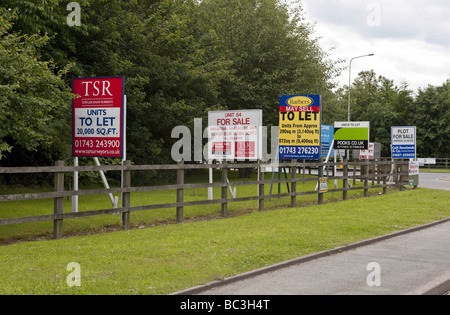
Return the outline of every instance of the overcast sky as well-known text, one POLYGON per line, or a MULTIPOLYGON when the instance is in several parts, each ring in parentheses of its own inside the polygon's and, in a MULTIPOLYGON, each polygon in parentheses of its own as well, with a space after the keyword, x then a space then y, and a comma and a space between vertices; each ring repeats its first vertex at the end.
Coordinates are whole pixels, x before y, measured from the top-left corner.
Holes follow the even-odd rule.
MULTIPOLYGON (((419 88, 426 88, 429 84, 437 86, 442 85, 450 76, 450 0, 444 0, 383 0, 379 1, 361 0, 303 0, 303 6, 309 21, 316 22, 315 35, 323 38, 320 42, 323 49, 335 48, 330 55, 331 60, 345 59, 347 65, 352 57, 373 53, 376 56, 358 59, 352 61, 352 81, 360 71, 373 69, 377 75, 381 75, 392 80, 399 86, 404 80, 409 84, 409 88, 415 91, 419 88)), ((340 85, 348 84, 349 74, 348 69, 344 70, 339 80, 340 85)))

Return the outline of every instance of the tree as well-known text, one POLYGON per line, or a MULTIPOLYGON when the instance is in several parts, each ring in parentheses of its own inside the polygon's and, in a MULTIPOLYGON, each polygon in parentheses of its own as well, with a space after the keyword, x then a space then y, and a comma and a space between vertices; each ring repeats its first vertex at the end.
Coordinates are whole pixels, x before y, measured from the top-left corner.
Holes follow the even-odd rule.
POLYGON ((377 76, 373 70, 359 73, 352 87, 351 98, 351 121, 370 121, 370 142, 382 143, 382 156, 390 156, 391 134, 391 126, 405 126, 410 124, 410 112, 413 105, 412 91, 408 90, 406 85, 399 87, 395 85, 393 81, 381 76, 377 76))
POLYGON ((206 0, 201 2, 200 6, 206 22, 219 38, 224 57, 232 61, 233 76, 222 83, 222 93, 225 106, 230 109, 263 109, 263 115, 265 126, 278 125, 278 108, 280 95, 291 94, 325 94, 333 88, 332 80, 339 71, 335 65, 326 59, 327 55, 320 47, 313 37, 313 28, 304 21, 303 11, 299 5, 291 10, 288 5, 278 0, 206 0))
MULTIPOLYGON (((171 133, 172 128, 178 125, 192 125, 194 117, 205 117, 208 108, 214 108, 220 105, 218 87, 221 79, 227 75, 228 62, 217 57, 217 39, 214 34, 204 27, 196 14, 196 1, 151 0, 143 1, 79 1, 81 8, 81 27, 69 27, 66 22, 67 11, 65 2, 54 0, 39 4, 34 1, 25 0, 19 2, 6 0, 1 5, 6 9, 13 8, 18 14, 9 32, 20 33, 25 37, 46 37, 45 45, 35 46, 35 52, 53 66, 48 68, 55 73, 71 64, 70 70, 65 77, 65 86, 70 89, 71 77, 92 76, 109 76, 122 75, 126 77, 126 92, 128 103, 128 157, 137 163, 161 163, 170 161, 171 133)), ((55 119, 55 123, 70 126, 70 122, 55 119)), ((66 103, 69 115, 71 102, 66 103)), ((70 146, 70 138, 66 138, 67 146, 70 146)))
POLYGON ((13 154, 18 149, 35 152, 39 150, 42 155, 50 159, 60 158, 67 147, 67 141, 70 137, 70 130, 67 125, 68 111, 71 98, 71 94, 63 79, 66 71, 56 71, 53 63, 42 59, 39 50, 49 42, 48 36, 32 35, 13 33, 9 33, 17 16, 17 11, 0 8, 0 134, 0 159, 4 158, 7 153, 13 154))
POLYGON ((429 86, 424 89, 420 88, 412 110, 414 114, 414 118, 411 123, 417 127, 417 137, 418 155, 422 157, 448 157, 450 154, 450 148, 449 146, 450 140, 450 83, 449 81, 439 87, 429 86))

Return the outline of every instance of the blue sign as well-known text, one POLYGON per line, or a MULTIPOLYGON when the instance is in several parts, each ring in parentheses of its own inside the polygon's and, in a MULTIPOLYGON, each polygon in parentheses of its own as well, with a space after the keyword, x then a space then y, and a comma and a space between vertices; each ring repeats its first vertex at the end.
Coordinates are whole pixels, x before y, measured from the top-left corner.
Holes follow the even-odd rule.
POLYGON ((321 156, 323 157, 327 157, 329 151, 331 146, 331 148, 331 152, 330 157, 335 155, 334 154, 334 148, 330 145, 332 145, 333 140, 334 136, 334 126, 330 125, 322 125, 321 128, 321 156))
POLYGON ((416 127, 391 127, 391 154, 393 159, 405 159, 416 158, 416 127))

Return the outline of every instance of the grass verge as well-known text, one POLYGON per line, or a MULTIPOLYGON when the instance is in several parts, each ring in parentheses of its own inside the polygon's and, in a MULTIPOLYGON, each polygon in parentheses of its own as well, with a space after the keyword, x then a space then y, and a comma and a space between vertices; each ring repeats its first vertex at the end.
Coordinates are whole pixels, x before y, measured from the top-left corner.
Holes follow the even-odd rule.
POLYGON ((450 217, 450 192, 425 189, 418 189, 365 198, 298 208, 291 208, 262 212, 255 212, 227 219, 168 225, 87 236, 80 236, 59 240, 17 243, 0 247, 0 294, 165 294, 306 255, 450 217), (77 262, 81 268, 81 286, 70 288, 65 281, 71 272, 65 269, 70 262, 77 262))
POLYGON ((450 173, 450 169, 434 169, 420 168, 420 172, 431 173, 450 173))
MULTIPOLYGON (((121 215, 100 215, 86 218, 64 220, 64 235, 95 234, 101 232, 121 229, 121 215)), ((4 244, 22 240, 52 239, 53 221, 46 221, 4 226, 0 227, 0 244, 4 244)), ((9 201, 0 203, 0 218, 15 218, 53 214, 54 199, 45 199, 43 200, 9 201)), ((134 212, 131 213, 131 228, 146 226, 151 226, 172 223, 176 221, 176 208, 134 212)), ((172 203, 176 202, 176 190, 166 190, 164 191, 142 192, 131 193, 131 206, 139 206, 157 204, 172 203)), ((220 214, 220 204, 214 205, 192 206, 184 208, 184 219, 188 221, 210 218, 217 218, 220 214)), ((79 212, 111 208, 111 204, 108 195, 99 195, 79 196, 79 212)), ((228 203, 228 215, 234 215, 251 212, 257 210, 257 201, 248 201, 246 202, 228 203)), ((265 209, 274 209, 290 205, 290 198, 278 198, 278 184, 272 186, 272 199, 265 201, 265 209)), ((202 189, 185 189, 184 194, 184 201, 208 200, 208 194, 207 187, 202 189)), ((2 189, 2 194, 20 194, 32 192, 39 192, 52 191, 52 187, 39 187, 34 189, 26 188, 2 189)), ((197 172, 186 177, 186 183, 195 183, 208 182, 208 170, 197 172)), ((237 186, 237 197, 255 196, 257 192, 257 185, 237 186)), ((303 183, 297 183, 297 192, 314 191, 317 177, 306 175, 307 179, 314 180, 303 183)), ((317 194, 297 196, 297 205, 302 206, 317 203, 317 194)), ((324 194, 324 202, 342 200, 342 193, 337 192, 324 194)), ((256 180, 255 174, 249 179, 240 179, 237 171, 231 171, 229 175, 230 182, 256 180)), ((363 195, 363 190, 355 190, 348 193, 349 198, 359 197, 363 195)), ((71 212, 71 200, 64 199, 64 213, 71 212)), ((214 199, 221 199, 221 193, 220 188, 214 188, 214 199)), ((219 170, 213 174, 216 182, 220 181, 221 174, 219 170)), ((280 193, 287 193, 287 187, 285 183, 280 185, 280 193)), ((271 185, 265 184, 265 194, 269 196, 271 185)), ((272 173, 266 173, 264 177, 268 180, 272 178, 272 173)), ((377 194, 382 189, 372 189, 372 193, 377 194)), ((338 188, 342 188, 342 180, 338 180, 338 188)), ((355 186, 362 186, 362 182, 356 181, 355 186)), ((79 189, 102 188, 100 187, 83 187, 79 189)), ((328 187, 334 188, 334 184, 331 180, 328 187)))

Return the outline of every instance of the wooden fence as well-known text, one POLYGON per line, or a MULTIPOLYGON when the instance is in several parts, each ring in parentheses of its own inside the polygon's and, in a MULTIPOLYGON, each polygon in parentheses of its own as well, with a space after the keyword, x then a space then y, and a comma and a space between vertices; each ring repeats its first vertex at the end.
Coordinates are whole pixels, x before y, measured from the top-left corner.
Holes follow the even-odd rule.
POLYGON ((450 167, 450 158, 436 158, 436 164, 427 164, 423 166, 423 168, 434 169, 449 169, 450 167))
POLYGON ((176 222, 183 223, 183 207, 200 205, 221 204, 221 217, 227 217, 227 207, 229 203, 255 200, 260 211, 264 211, 264 201, 272 197, 289 197, 291 207, 295 207, 298 195, 317 194, 319 204, 323 203, 323 193, 318 190, 297 192, 297 183, 301 182, 314 181, 318 183, 318 178, 300 178, 298 170, 304 169, 314 170, 321 175, 323 168, 331 168, 335 165, 339 166, 340 171, 328 176, 328 180, 343 180, 343 188, 328 189, 328 192, 342 192, 342 198, 346 200, 348 191, 359 189, 364 189, 364 196, 368 196, 369 189, 382 188, 385 194, 388 187, 396 187, 400 189, 408 182, 408 161, 402 160, 392 161, 367 161, 332 163, 308 163, 295 161, 280 163, 276 165, 259 163, 187 164, 181 162, 169 165, 132 165, 130 161, 124 161, 123 165, 107 166, 65 166, 63 161, 56 161, 55 166, 39 167, 30 167, 0 168, 0 174, 49 173, 54 173, 54 192, 0 195, 0 202, 23 200, 48 199, 54 199, 54 205, 53 214, 27 217, 0 219, 0 226, 14 224, 43 221, 53 221, 53 234, 55 239, 63 238, 63 221, 69 219, 100 215, 120 213, 122 217, 122 224, 125 229, 130 229, 130 212, 159 209, 176 208, 176 222), (64 174, 74 172, 101 171, 123 171, 123 187, 119 188, 82 190, 72 191, 64 189, 64 174), (106 194, 109 193, 122 193, 121 207, 107 209, 65 213, 63 207, 63 201, 65 197, 106 194), (178 183, 171 185, 131 187, 131 172, 144 170, 176 170, 178 183), (156 204, 140 206, 131 206, 131 192, 159 191, 164 190, 176 190, 176 202, 172 203, 156 204), (186 184, 184 178, 185 170, 206 169, 210 168, 221 170, 221 181, 212 183, 186 184), (216 187, 221 189, 221 199, 193 201, 184 201, 184 190, 189 189, 202 188, 216 187), (228 171, 247 167, 258 170, 258 180, 228 182, 228 171), (257 185, 257 195, 238 198, 229 198, 228 191, 230 186, 236 187, 243 185, 257 185), (265 169, 273 167, 285 168, 291 174, 291 178, 264 180, 265 169), (265 196, 264 185, 273 185, 279 183, 288 183, 289 192, 265 196), (348 182, 357 180, 362 181, 364 186, 351 186, 348 182))

